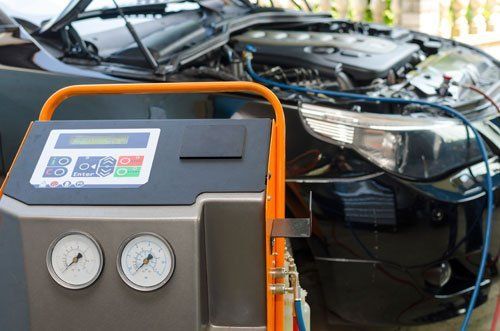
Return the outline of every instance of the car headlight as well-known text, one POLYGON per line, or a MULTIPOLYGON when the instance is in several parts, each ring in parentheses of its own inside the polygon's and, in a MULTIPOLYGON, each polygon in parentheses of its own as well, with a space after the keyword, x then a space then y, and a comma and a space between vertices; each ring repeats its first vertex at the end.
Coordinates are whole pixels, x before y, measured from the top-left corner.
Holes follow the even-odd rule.
POLYGON ((480 159, 480 155, 474 135, 471 130, 466 128, 460 121, 454 119, 425 114, 397 115, 390 115, 350 111, 308 104, 302 104, 299 108, 300 115, 308 131, 317 138, 341 146, 351 148, 378 166, 390 172, 407 178, 426 179, 442 175, 464 165, 480 159))

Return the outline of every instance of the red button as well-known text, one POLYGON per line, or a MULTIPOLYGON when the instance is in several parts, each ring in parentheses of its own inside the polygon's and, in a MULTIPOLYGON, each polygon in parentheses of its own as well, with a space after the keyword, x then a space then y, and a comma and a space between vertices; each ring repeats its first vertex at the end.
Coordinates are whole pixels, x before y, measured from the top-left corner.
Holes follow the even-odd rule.
POLYGON ((144 156, 140 155, 142 156, 120 156, 118 160, 118 166, 141 166, 143 163, 144 156))

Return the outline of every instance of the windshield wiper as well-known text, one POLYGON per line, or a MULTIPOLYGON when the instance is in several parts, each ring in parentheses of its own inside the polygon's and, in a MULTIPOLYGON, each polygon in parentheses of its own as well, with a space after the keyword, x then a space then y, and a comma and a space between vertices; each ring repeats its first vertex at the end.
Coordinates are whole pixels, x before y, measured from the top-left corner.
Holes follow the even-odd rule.
POLYGON ((134 27, 128 20, 121 7, 117 4, 116 0, 112 0, 119 14, 125 22, 126 27, 130 33, 132 37, 138 46, 141 52, 144 56, 146 60, 155 72, 158 71, 159 65, 151 52, 144 44, 138 35, 134 27))
MULTIPOLYGON (((124 7, 121 7, 122 12, 126 15, 165 15, 166 3, 156 3, 152 4, 132 5, 124 7)), ((110 19, 120 16, 116 8, 102 8, 93 10, 85 11, 78 14, 77 20, 81 20, 93 18, 110 19)))

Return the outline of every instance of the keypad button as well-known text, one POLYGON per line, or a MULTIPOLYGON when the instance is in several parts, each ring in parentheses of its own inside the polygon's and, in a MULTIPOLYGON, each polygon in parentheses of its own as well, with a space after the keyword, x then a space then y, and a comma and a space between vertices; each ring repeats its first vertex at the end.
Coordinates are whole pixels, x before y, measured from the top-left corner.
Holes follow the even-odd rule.
POLYGON ((116 160, 116 159, 110 156, 108 156, 103 158, 99 161, 98 166, 96 173, 101 177, 105 177, 110 175, 113 174, 115 168, 116 160))
POLYGON ((120 156, 118 159, 117 167, 118 166, 142 166, 144 158, 144 156, 142 155, 135 155, 133 156, 120 156))
POLYGON ((116 162, 116 158, 109 156, 87 156, 83 157, 78 157, 71 177, 105 177, 110 175, 113 173, 116 162))
POLYGON ((71 157, 65 156, 52 156, 54 157, 50 157, 48 162, 48 166, 66 166, 70 164, 72 160, 71 157))
POLYGON ((86 157, 88 156, 82 157, 81 155, 76 161, 76 163, 72 173, 72 177, 98 177, 96 172, 99 161, 104 157, 86 157))
POLYGON ((117 167, 114 174, 114 177, 139 177, 141 171, 141 167, 117 167))
POLYGON ((64 167, 47 167, 44 172, 44 173, 42 177, 49 178, 57 178, 62 177, 66 175, 68 171, 68 169, 64 167))
POLYGON ((90 168, 90 164, 85 162, 78 165, 78 170, 85 171, 89 169, 90 168))
POLYGON ((111 175, 114 171, 114 166, 102 166, 98 168, 96 173, 101 177, 105 177, 111 175))

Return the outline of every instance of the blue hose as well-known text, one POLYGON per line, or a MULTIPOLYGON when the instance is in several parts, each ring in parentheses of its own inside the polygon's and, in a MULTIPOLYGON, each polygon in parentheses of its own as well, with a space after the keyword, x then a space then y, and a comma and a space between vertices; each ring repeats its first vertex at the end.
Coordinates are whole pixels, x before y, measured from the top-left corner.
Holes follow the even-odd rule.
POLYGON ((302 309, 301 301, 299 300, 295 300, 294 303, 295 311, 297 318, 299 329, 301 331, 307 331, 306 328, 303 314, 302 309))
MULTIPOLYGON (((321 94, 337 98, 396 104, 416 104, 440 109, 453 117, 460 119, 474 134, 484 163, 486 172, 485 177, 485 186, 487 197, 486 229, 485 233, 480 265, 478 270, 474 288, 464 319, 461 326, 461 331, 467 330, 477 299, 486 266, 491 237, 492 217, 494 206, 492 178, 488 161, 488 153, 483 140, 479 133, 468 119, 459 112, 452 108, 447 106, 420 100, 413 100, 397 98, 383 97, 373 97, 360 94, 315 89, 292 85, 285 84, 267 79, 258 75, 253 69, 251 61, 251 56, 247 56, 246 61, 246 69, 250 76, 256 81, 265 85, 277 87, 284 90, 288 90, 305 93, 321 94)), ((246 48, 250 53, 255 52, 255 48, 251 46, 246 48)))

